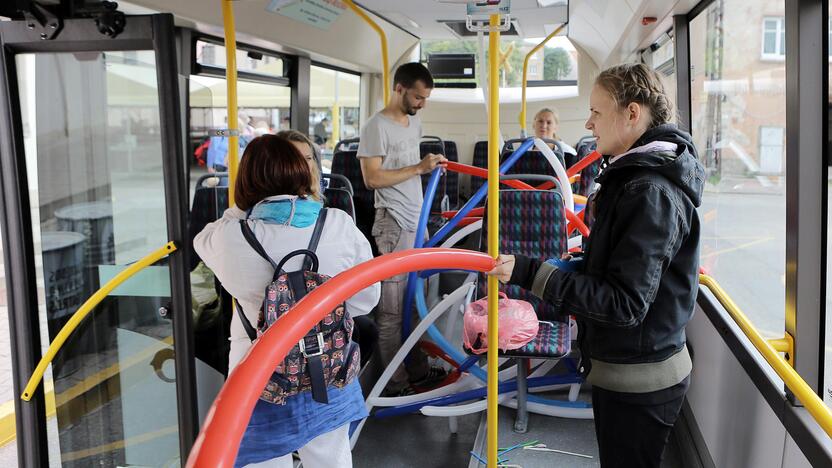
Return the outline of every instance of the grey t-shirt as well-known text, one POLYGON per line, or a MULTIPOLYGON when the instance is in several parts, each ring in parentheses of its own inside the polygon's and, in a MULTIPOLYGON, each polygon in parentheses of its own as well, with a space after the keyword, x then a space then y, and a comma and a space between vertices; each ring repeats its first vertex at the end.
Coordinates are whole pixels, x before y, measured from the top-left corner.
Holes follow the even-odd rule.
MULTIPOLYGON (((383 157, 382 169, 392 170, 414 165, 421 162, 419 144, 422 134, 421 122, 416 116, 409 116, 409 125, 405 127, 377 112, 362 126, 357 157, 383 157)), ((415 176, 396 185, 375 190, 375 207, 387 209, 403 230, 416 231, 423 200, 421 181, 420 176, 415 176)))

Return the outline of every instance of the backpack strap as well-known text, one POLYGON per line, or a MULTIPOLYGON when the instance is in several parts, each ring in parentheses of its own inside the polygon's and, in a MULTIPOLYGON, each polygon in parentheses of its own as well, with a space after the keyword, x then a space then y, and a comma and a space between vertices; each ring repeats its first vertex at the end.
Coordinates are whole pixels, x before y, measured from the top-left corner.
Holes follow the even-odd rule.
POLYGON ((246 219, 242 219, 240 222, 241 231, 245 239, 252 248, 263 258, 270 263, 275 270, 278 270, 278 266, 270 257, 257 239, 254 233, 251 229, 246 219))
MULTIPOLYGON (((314 253, 316 251, 322 232, 325 223, 327 212, 327 208, 322 208, 319 213, 308 248, 306 249, 314 253)), ((310 270, 312 266, 310 264, 311 258, 304 259, 303 270, 310 270)), ((317 271, 316 267, 313 271, 317 271)))
POLYGON ((242 307, 236 299, 237 298, 232 298, 234 303, 235 308, 241 321, 243 327, 246 333, 253 343, 257 338, 257 332, 245 315, 242 307))
MULTIPOLYGON (((250 246, 275 269, 275 276, 278 272, 278 266, 265 251, 248 224, 247 220, 243 218, 240 222, 241 231, 243 236, 250 246)), ((242 307, 237 300, 233 298, 235 308, 241 321, 243 327, 251 341, 255 341, 257 337, 257 331, 246 317, 242 307)))
MULTIPOLYGON (((282 265, 288 257, 296 255, 305 251, 297 251, 293 252, 278 265, 273 260, 265 251, 248 224, 247 219, 240 220, 241 231, 245 239, 254 250, 263 258, 271 264, 275 271, 274 276, 278 275, 282 265)), ((317 258, 314 258, 314 253, 318 245, 325 221, 327 209, 323 208, 320 212, 310 241, 308 250, 313 253, 312 257, 307 256, 304 262, 303 269, 317 271, 317 258)), ((242 307, 237 300, 233 297, 234 305, 246 333, 252 342, 256 340, 257 336, 257 332, 245 315, 242 307)), ((299 278, 290 278, 295 280, 293 285, 298 291, 302 291, 301 296, 305 295, 305 284, 301 287, 303 276, 299 278)))

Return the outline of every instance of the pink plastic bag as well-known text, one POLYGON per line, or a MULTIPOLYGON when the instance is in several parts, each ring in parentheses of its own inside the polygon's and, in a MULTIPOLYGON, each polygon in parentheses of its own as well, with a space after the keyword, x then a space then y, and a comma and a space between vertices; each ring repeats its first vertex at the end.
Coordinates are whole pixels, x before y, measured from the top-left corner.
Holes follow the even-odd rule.
MULTIPOLYGON (((502 350, 508 350, 521 348, 537 336, 539 324, 538 319, 532 305, 526 301, 510 299, 501 291, 498 303, 498 348, 502 350)), ((463 322, 463 341, 466 348, 478 355, 487 352, 487 297, 468 304, 464 313, 463 322)))

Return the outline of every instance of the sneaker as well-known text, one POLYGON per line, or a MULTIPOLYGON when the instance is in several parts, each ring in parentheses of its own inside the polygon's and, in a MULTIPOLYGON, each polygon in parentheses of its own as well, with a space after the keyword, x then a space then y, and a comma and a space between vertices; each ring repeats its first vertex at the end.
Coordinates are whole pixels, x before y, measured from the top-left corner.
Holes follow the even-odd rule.
POLYGON ((417 381, 411 382, 411 386, 416 387, 422 387, 429 388, 434 386, 442 382, 447 377, 448 373, 443 367, 432 366, 427 373, 427 374, 417 381))

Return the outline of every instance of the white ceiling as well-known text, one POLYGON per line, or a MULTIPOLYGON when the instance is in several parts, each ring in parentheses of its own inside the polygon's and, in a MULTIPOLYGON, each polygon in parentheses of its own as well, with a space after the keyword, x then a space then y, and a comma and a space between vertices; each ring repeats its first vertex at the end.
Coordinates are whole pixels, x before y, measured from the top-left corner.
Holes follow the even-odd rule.
MULTIPOLYGON (((521 37, 528 38, 544 37, 563 22, 569 22, 565 35, 600 67, 627 60, 672 27, 672 15, 687 13, 699 0, 557 0, 549 7, 540 7, 537 0, 511 0, 511 15, 521 37), (645 16, 657 16, 657 23, 645 26, 640 21, 645 16)), ((378 72, 380 68, 378 38, 357 16, 348 11, 343 14, 326 30, 321 30, 276 14, 265 12, 270 0, 239 0, 234 2, 238 40, 292 54, 306 55, 316 60, 361 71, 378 72)), ((465 21, 466 9, 465 3, 446 3, 436 0, 358 0, 359 4, 385 18, 377 20, 388 36, 391 64, 403 56, 421 39, 457 39, 456 35, 437 20, 465 21)), ((135 5, 140 5, 154 11, 174 12, 179 25, 195 28, 222 37, 222 17, 218 3, 211 2, 211 8, 207 8, 206 0, 128 0, 135 5)))
MULTIPOLYGON (((435 0, 358 0, 358 3, 384 17, 422 39, 454 39, 458 37, 437 20, 449 20, 466 21, 466 5, 462 3, 445 3, 435 0)), ((521 37, 544 37, 555 28, 567 20, 567 1, 563 0, 544 8, 539 6, 538 0, 511 0, 511 17, 515 22, 521 37), (550 25, 550 29, 546 29, 545 25, 550 25)))
POLYGON ((569 38, 593 59, 599 67, 603 68, 624 61, 632 59, 633 54, 649 45, 672 27, 672 18, 674 14, 684 14, 691 10, 698 0, 569 0, 569 38), (656 17, 657 22, 643 26, 641 19, 645 17, 656 17))

